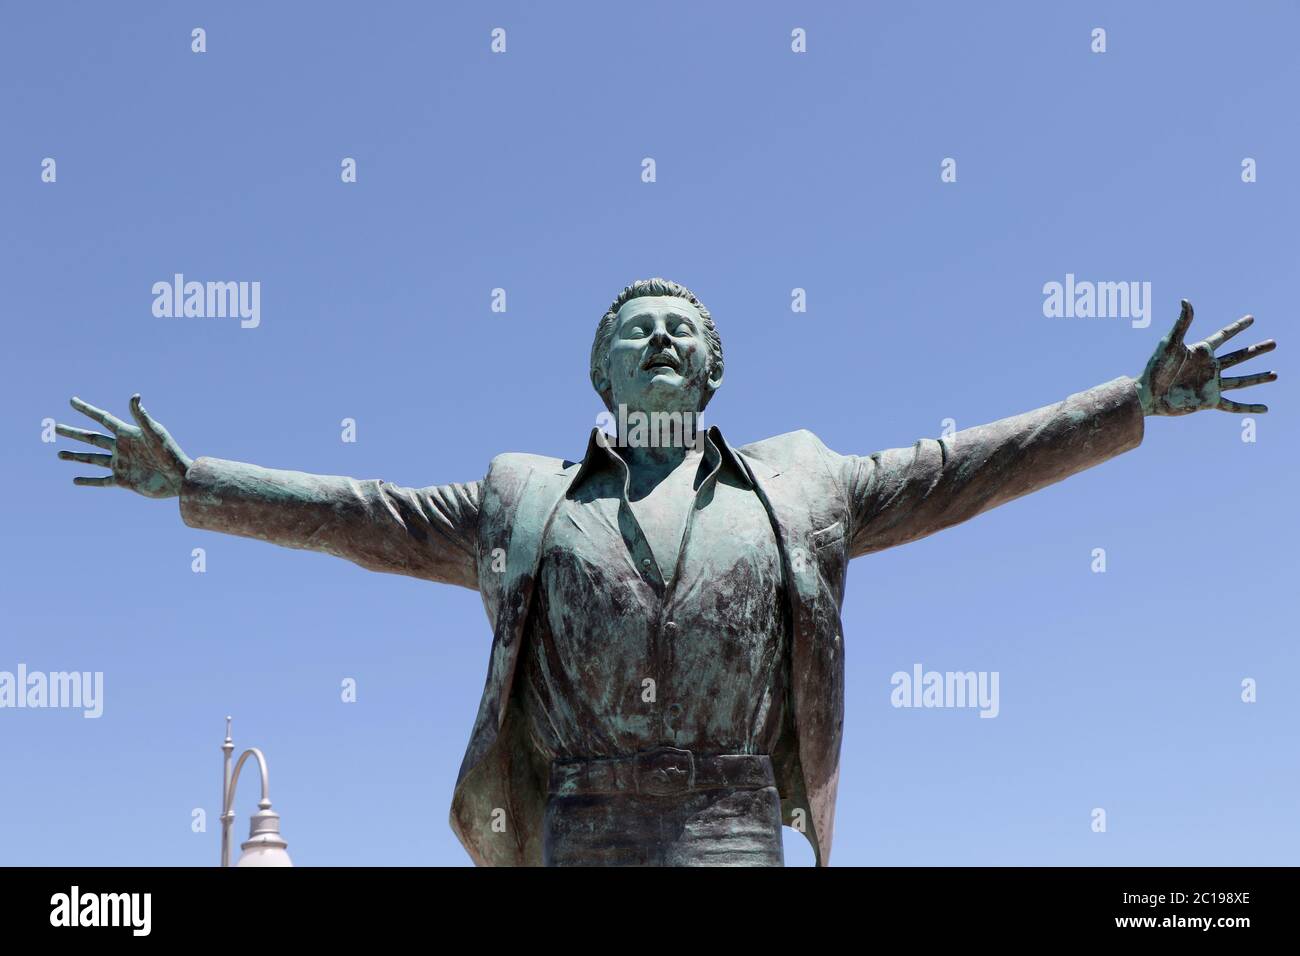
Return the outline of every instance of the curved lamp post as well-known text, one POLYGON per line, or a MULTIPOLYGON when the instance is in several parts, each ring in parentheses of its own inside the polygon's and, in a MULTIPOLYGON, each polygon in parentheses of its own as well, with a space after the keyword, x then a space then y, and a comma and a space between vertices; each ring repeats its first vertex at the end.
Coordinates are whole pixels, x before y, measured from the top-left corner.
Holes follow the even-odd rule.
POLYGON ((242 855, 236 865, 240 867, 288 867, 293 865, 287 853, 287 844, 280 834, 280 817, 270 806, 267 762, 259 748, 251 748, 243 751, 231 775, 231 758, 234 747, 231 735, 231 716, 226 716, 226 736, 222 748, 224 755, 223 793, 221 822, 222 826, 221 867, 230 867, 230 829, 234 820, 233 801, 240 773, 246 760, 251 756, 257 760, 261 779, 261 798, 258 804, 258 812, 250 817, 250 840, 241 844, 242 855))

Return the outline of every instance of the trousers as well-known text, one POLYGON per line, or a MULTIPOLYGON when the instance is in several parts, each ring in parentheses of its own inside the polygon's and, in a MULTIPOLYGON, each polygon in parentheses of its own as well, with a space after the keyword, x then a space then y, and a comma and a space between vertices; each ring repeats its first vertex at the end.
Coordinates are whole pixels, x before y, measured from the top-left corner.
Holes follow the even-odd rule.
POLYGON ((553 763, 544 823, 543 858, 546 866, 784 866, 780 800, 767 756, 737 755, 702 757, 672 748, 660 748, 634 757, 589 761, 566 761, 553 763))

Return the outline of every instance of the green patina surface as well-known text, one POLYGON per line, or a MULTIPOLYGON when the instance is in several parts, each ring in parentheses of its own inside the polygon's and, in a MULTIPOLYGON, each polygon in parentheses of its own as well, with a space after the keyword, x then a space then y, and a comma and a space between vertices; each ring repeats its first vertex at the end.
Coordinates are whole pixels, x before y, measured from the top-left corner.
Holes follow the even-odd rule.
POLYGON ((864 456, 839 456, 804 431, 733 450, 715 429, 706 442, 693 425, 724 380, 722 345, 709 313, 688 290, 664 280, 648 280, 625 289, 600 323, 592 350, 591 382, 617 421, 673 421, 677 435, 652 425, 645 440, 605 443, 595 435, 582 462, 523 455, 499 456, 483 481, 416 489, 189 456, 133 396, 129 423, 74 398, 71 405, 107 429, 104 434, 58 424, 58 434, 99 448, 95 453, 59 451, 59 458, 108 468, 106 476, 74 479, 78 485, 122 487, 153 498, 179 497, 188 524, 342 556, 367 568, 480 589, 494 634, 486 691, 453 801, 452 824, 477 863, 604 862, 685 864, 703 861, 779 864, 779 816, 808 833, 824 863, 830 846, 843 710, 842 636, 838 618, 847 560, 935 532, 1134 447, 1142 440, 1142 415, 1183 415, 1204 409, 1261 414, 1265 406, 1232 402, 1223 393, 1276 379, 1274 372, 1224 378, 1222 371, 1275 348, 1271 340, 1216 358, 1214 350, 1253 322, 1249 315, 1190 347, 1183 342, 1193 317, 1188 303, 1137 379, 1117 379, 1047 407, 913 446, 864 456), (637 780, 714 775, 717 795, 580 792, 595 777, 637 780), (547 776, 569 760, 563 798, 548 798, 547 776), (718 763, 718 754, 761 758, 760 762, 718 763), (683 598, 672 591, 679 578, 692 582, 683 598))

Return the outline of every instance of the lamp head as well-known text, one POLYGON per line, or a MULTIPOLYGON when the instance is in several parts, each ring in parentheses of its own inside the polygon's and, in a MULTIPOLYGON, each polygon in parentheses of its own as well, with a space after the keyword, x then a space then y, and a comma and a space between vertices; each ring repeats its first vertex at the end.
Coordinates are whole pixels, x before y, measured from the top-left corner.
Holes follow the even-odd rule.
POLYGON ((294 866, 287 852, 287 844, 280 834, 280 817, 270 806, 269 801, 264 801, 259 804, 259 811, 250 818, 250 835, 249 840, 241 844, 242 855, 235 866, 239 867, 289 867, 294 866))

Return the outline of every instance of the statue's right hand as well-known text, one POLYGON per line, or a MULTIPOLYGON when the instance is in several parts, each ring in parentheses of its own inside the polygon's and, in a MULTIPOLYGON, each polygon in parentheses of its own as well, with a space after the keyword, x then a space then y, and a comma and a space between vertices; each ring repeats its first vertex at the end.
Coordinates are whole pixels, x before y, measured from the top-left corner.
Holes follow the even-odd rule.
POLYGON ((139 426, 129 424, 75 397, 71 399, 72 407, 102 425, 110 434, 88 431, 56 423, 56 434, 108 450, 108 454, 62 451, 57 454, 60 459, 95 465, 110 469, 111 474, 98 477, 75 477, 74 484, 100 487, 121 486, 151 498, 175 497, 180 494, 184 476, 192 462, 163 426, 150 417, 140 404, 140 394, 135 394, 130 401, 130 409, 139 426))

